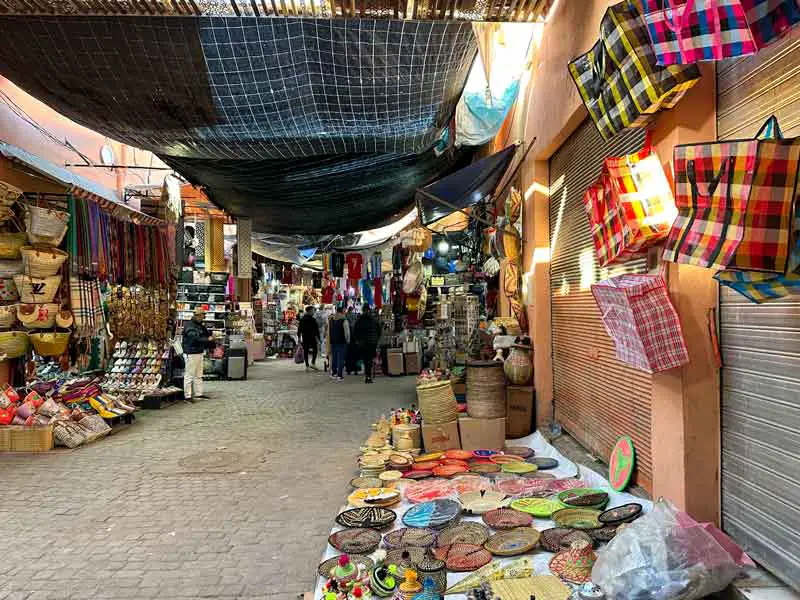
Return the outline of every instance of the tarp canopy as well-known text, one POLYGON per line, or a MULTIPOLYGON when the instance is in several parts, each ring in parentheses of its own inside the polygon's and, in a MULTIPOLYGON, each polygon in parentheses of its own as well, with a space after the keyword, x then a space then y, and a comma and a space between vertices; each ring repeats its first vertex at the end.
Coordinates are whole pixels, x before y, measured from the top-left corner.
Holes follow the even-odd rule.
POLYGON ((479 160, 418 190, 416 199, 422 225, 429 225, 458 210, 463 210, 483 200, 493 192, 512 160, 519 145, 514 144, 492 155, 479 160))

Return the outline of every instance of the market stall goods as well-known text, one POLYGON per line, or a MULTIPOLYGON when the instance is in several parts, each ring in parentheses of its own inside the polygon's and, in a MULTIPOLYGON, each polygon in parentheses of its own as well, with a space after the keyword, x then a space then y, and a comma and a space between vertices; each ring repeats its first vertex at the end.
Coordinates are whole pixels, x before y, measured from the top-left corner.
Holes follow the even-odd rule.
POLYGON ((549 566, 551 571, 562 579, 572 583, 584 583, 591 580, 592 568, 596 560, 596 556, 590 544, 578 541, 573 543, 570 548, 555 555, 550 561, 549 566))
POLYGON ((526 458, 526 462, 536 465, 538 470, 547 470, 556 468, 559 464, 557 460, 549 457, 534 457, 530 458, 526 458))
POLYGON ((435 590, 440 594, 444 593, 447 587, 447 574, 445 561, 427 556, 417 563, 417 569, 418 577, 425 582, 428 578, 433 582, 435 590))
POLYGON ((421 385, 416 388, 419 406, 422 417, 425 424, 434 424, 449 423, 455 421, 458 416, 458 408, 455 396, 449 380, 437 381, 421 385))
POLYGON ((456 449, 451 449, 444 452, 443 458, 448 459, 452 459, 462 461, 467 461, 473 457, 473 452, 464 450, 456 449))
POLYGON ((397 587, 396 569, 391 570, 388 566, 380 565, 371 568, 369 575, 369 586, 374 595, 385 598, 391 596, 397 587))
POLYGON ((534 455, 534 450, 528 447, 524 446, 506 446, 503 450, 504 454, 509 454, 518 456, 524 459, 528 459, 534 455))
POLYGON ((492 554, 481 545, 456 543, 448 546, 442 546, 438 547, 433 551, 435 558, 445 561, 448 570, 452 572, 458 572, 473 571, 491 562, 492 554))
POLYGON ((428 548, 433 546, 436 541, 437 532, 434 529, 410 527, 395 530, 388 533, 384 536, 383 541, 384 546, 388 549, 400 549, 410 547, 428 548))
POLYGON ((541 533, 540 543, 543 549, 556 553, 562 550, 561 541, 567 534, 577 530, 561 527, 556 527, 543 530, 541 533))
POLYGON ((503 493, 490 490, 481 490, 479 491, 467 492, 459 496, 459 501, 462 505, 466 514, 479 515, 495 510, 504 506, 506 497, 503 493))
POLYGON ((503 363, 494 361, 472 361, 467 364, 467 409, 470 417, 488 419, 506 417, 505 378, 503 363))
POLYGON ((433 468, 433 474, 438 477, 451 477, 454 475, 461 473, 465 473, 468 471, 468 467, 458 464, 444 464, 433 468))
MULTIPOLYGON (((349 554, 348 557, 351 563, 355 565, 356 568, 364 572, 371 570, 374 566, 374 561, 369 557, 365 555, 349 554)), ((333 570, 337 565, 338 567, 342 555, 338 555, 324 561, 318 565, 317 571, 320 576, 325 578, 330 577, 333 570)))
POLYGON ((638 518, 642 512, 642 505, 638 503, 629 503, 607 510, 597 517, 601 524, 612 525, 618 525, 624 523, 628 523, 638 518))
POLYGON ((540 532, 532 527, 522 527, 498 532, 494 534, 484 543, 484 547, 496 556, 514 556, 526 553, 530 551, 538 544, 540 536, 540 532))
POLYGON ((352 528, 333 533, 329 536, 328 541, 330 545, 341 552, 348 554, 354 553, 359 554, 369 554, 377 548, 381 541, 381 535, 377 530, 366 528, 352 528))
POLYGON ((523 457, 511 454, 493 454, 490 458, 495 464, 502 465, 524 462, 524 458, 523 457))
POLYGON ((429 470, 421 470, 413 469, 404 474, 405 478, 413 480, 419 480, 428 478, 433 476, 433 471, 429 470))
POLYGON ((601 524, 598 519, 601 512, 597 510, 582 508, 569 508, 558 510, 552 514, 552 518, 557 526, 575 529, 592 529, 599 528, 601 524))
POLYGON ((528 384, 533 374, 533 365, 531 356, 533 349, 530 345, 516 344, 512 346, 509 356, 504 363, 504 372, 509 382, 514 385, 523 386, 528 384))
POLYGON ((482 516, 483 521, 491 528, 497 530, 505 530, 529 526, 532 522, 533 517, 528 513, 511 508, 502 507, 497 509, 486 512, 482 516))
POLYGON ((595 530, 588 530, 588 531, 577 529, 572 529, 561 538, 560 543, 561 549, 566 549, 571 547, 574 542, 587 543, 594 547, 594 541, 589 532, 595 530))
POLYGON ((541 471, 541 468, 539 468, 535 471, 520 474, 520 477, 528 479, 549 480, 553 480, 557 477, 551 473, 541 471))
POLYGON ((532 597, 538 600, 566 600, 570 597, 572 590, 563 583, 557 577, 550 575, 540 575, 540 576, 512 579, 507 579, 491 582, 490 587, 495 596, 507 600, 528 600, 532 597))
POLYGON ((537 466, 528 462, 510 462, 502 465, 502 471, 507 473, 518 474, 533 472, 537 470, 537 466))
POLYGON ((427 555, 427 549, 418 547, 408 547, 404 548, 400 548, 387 551, 386 556, 384 560, 384 564, 393 564, 397 566, 400 573, 407 569, 416 569, 416 565, 424 559, 427 555))
POLYGON ((590 508, 598 510, 603 510, 609 501, 609 497, 608 493, 600 489, 590 488, 573 488, 559 493, 557 497, 564 507, 577 507, 590 508))
POLYGON ((380 488, 382 485, 382 481, 377 477, 355 477, 349 482, 353 488, 380 488))
POLYGON ((562 508, 558 502, 545 498, 522 498, 513 501, 510 506, 514 509, 519 511, 526 512, 538 518, 550 518, 554 512, 562 508))
POLYGON ((410 502, 417 504, 423 502, 446 498, 456 495, 454 485, 450 481, 438 479, 433 479, 428 481, 419 481, 407 487, 404 491, 405 498, 410 502))
POLYGON ((460 523, 451 525, 441 531, 437 538, 437 546, 448 546, 454 544, 466 544, 481 545, 488 539, 490 534, 488 529, 480 523, 467 521, 460 523))
POLYGON ((474 473, 481 474, 488 474, 500 472, 501 468, 500 466, 493 463, 481 463, 472 461, 469 465, 469 470, 474 473))
POLYGON ((400 491, 389 488, 359 488, 348 496, 348 502, 354 506, 359 507, 378 506, 385 507, 397 504, 400 500, 400 491))
POLYGON ((608 542, 615 537, 621 525, 614 524, 612 525, 606 525, 596 529, 588 530, 588 533, 592 539, 598 542, 608 542))
POLYGON ((454 522, 458 519, 461 512, 461 505, 456 501, 448 499, 440 499, 429 502, 425 502, 414 506, 407 510, 402 519, 404 524, 411 527, 430 527, 436 529, 441 529, 454 522))
POLYGON ((470 472, 455 476, 451 479, 455 493, 461 495, 473 492, 480 492, 494 490, 493 482, 489 479, 470 472))
POLYGON ((397 516, 395 512, 386 508, 374 507, 365 507, 346 510, 336 516, 336 522, 344 527, 353 528, 373 528, 378 529, 390 526, 395 521, 397 516))

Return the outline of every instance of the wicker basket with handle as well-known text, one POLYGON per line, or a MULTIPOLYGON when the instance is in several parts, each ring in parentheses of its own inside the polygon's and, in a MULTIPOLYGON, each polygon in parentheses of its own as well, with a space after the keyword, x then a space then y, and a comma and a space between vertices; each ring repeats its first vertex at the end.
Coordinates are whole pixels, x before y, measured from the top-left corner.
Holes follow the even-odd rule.
POLYGON ((26 354, 29 347, 29 336, 27 332, 19 331, 8 331, 6 332, 0 332, 0 355, 5 355, 6 358, 16 358, 26 354))
POLYGON ((30 333, 30 340, 37 354, 41 356, 61 356, 67 349, 70 337, 70 332, 43 332, 41 333, 30 333))
POLYGON ((467 410, 470 417, 477 418, 500 418, 506 416, 505 379, 503 363, 495 361, 472 361, 467 364, 466 374, 467 410))
POLYGON ((27 235, 23 232, 0 232, 0 259, 18 260, 21 255, 21 248, 27 244, 27 235))
POLYGON ((19 304, 17 310, 17 317, 24 327, 31 329, 44 329, 51 328, 55 325, 56 317, 59 311, 60 306, 56 303, 45 303, 43 304, 19 304))
POLYGON ((17 309, 17 305, 9 305, 5 306, 0 306, 0 329, 8 329, 12 327, 15 323, 17 319, 16 313, 17 309))
POLYGON ((31 277, 22 273, 21 275, 15 275, 13 279, 22 302, 27 304, 44 303, 51 303, 61 283, 61 275, 55 275, 43 278, 31 277))
POLYGON ((69 213, 26 204, 25 209, 25 226, 29 242, 34 245, 57 246, 61 243, 67 231, 69 220, 69 213))
POLYGON ((61 267, 68 257, 67 253, 56 248, 38 248, 30 246, 26 246, 21 249, 21 253, 24 263, 24 268, 23 272, 33 277, 43 278, 56 275, 61 267))

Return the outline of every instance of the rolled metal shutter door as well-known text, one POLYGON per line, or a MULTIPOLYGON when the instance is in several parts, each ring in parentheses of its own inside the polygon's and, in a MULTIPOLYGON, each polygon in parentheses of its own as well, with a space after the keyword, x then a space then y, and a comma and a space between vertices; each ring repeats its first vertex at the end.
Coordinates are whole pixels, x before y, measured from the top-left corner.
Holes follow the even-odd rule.
POLYGON ((585 191, 599 175, 605 157, 635 152, 643 146, 645 129, 628 129, 607 142, 602 139, 592 121, 587 119, 551 158, 549 166, 550 184, 550 202, 549 211, 551 260, 550 264, 555 418, 567 431, 598 456, 606 461, 619 435, 631 435, 637 454, 636 483, 650 490, 652 478, 651 445, 651 375, 629 367, 615 359, 613 343, 606 332, 590 290, 591 284, 616 274, 647 272, 646 258, 638 259, 613 268, 601 270, 597 263, 588 220, 582 200, 585 191))
MULTIPOLYGON (((800 590, 800 512, 797 501, 800 496, 800 296, 758 305, 721 286, 720 301, 720 337, 724 364, 722 372, 722 527, 755 559, 796 589, 800 590)), ((776 114, 786 137, 800 136, 800 32, 799 28, 789 37, 751 57, 727 63, 718 63, 718 135, 720 139, 738 139, 752 137, 771 114, 776 114)))

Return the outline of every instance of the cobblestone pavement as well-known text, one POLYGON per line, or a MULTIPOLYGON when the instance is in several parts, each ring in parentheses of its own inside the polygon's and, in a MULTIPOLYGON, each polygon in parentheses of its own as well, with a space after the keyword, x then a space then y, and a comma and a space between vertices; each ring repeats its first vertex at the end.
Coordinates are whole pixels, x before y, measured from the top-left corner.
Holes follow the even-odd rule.
POLYGON ((0 455, 0 599, 205 598, 289 599, 314 588, 316 567, 338 508, 345 502, 357 447, 365 439, 369 424, 389 408, 414 400, 414 378, 380 379, 368 387, 357 376, 335 384, 323 373, 307 373, 289 361, 254 364, 248 381, 206 383, 212 398, 192 405, 182 403, 159 411, 140 411, 135 426, 87 447, 38 455, 0 455))

